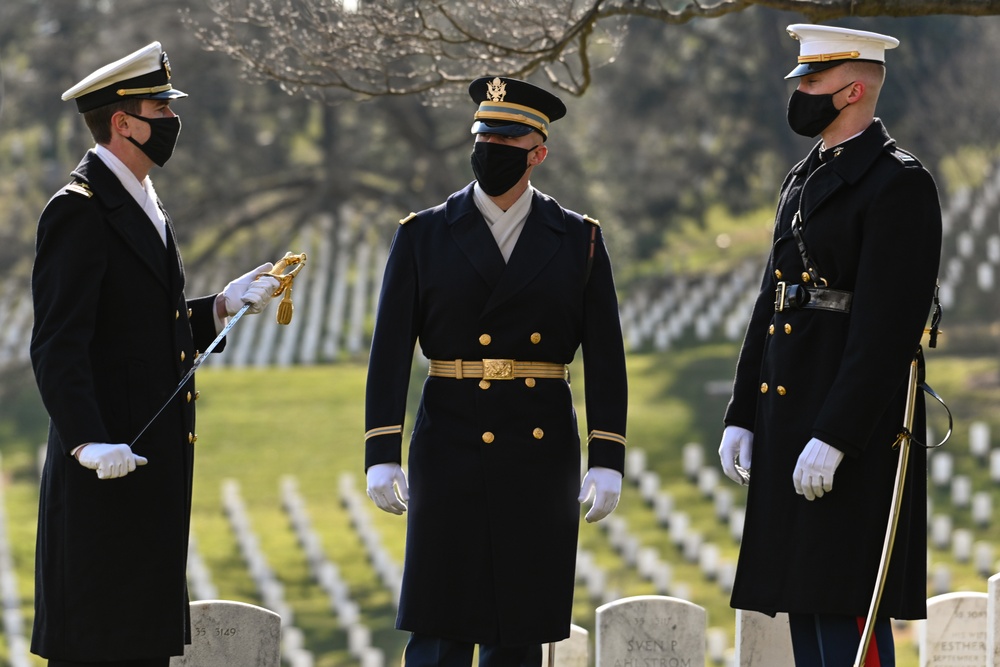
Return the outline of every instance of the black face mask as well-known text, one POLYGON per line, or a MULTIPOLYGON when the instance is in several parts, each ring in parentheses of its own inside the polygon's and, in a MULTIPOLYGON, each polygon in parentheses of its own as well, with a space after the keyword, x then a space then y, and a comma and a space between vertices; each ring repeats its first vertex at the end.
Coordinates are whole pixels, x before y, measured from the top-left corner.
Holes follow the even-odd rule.
POLYGON ((787 120, 790 127, 797 134, 808 137, 814 137, 818 135, 836 119, 839 114, 847 105, 837 110, 833 102, 833 96, 852 85, 853 81, 832 94, 821 94, 813 95, 804 93, 798 90, 793 91, 788 103, 787 112, 787 120))
POLYGON ((151 132, 149 137, 145 143, 141 144, 130 136, 126 138, 136 146, 159 167, 163 167, 172 154, 181 128, 181 122, 179 116, 175 116, 163 118, 149 118, 124 112, 131 116, 149 124, 151 132))
POLYGON ((537 145, 527 149, 516 146, 485 141, 479 141, 475 143, 471 158, 472 169, 480 186, 487 195, 495 197, 504 194, 518 182, 527 170, 527 156, 537 145))

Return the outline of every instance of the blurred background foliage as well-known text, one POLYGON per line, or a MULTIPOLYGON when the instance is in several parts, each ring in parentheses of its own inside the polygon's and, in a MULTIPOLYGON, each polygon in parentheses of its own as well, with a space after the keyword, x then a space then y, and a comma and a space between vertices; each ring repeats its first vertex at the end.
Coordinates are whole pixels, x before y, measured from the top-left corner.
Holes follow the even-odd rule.
MULTIPOLYGON (((72 104, 59 101, 61 93, 96 68, 157 39, 169 55, 176 86, 191 95, 173 105, 184 121, 177 152, 167 167, 151 174, 178 232, 189 278, 232 274, 296 247, 300 233, 323 220, 325 233, 341 244, 387 245, 400 217, 436 204, 470 181, 472 102, 462 96, 388 96, 359 101, 331 91, 297 90, 252 74, 197 36, 216 16, 207 0, 5 0, 0 6, 0 260, 6 293, 28 296, 36 217, 93 142, 72 104)), ((734 274, 745 261, 761 263, 766 256, 777 190, 787 170, 813 143, 788 131, 784 107, 794 84, 783 79, 798 51, 784 26, 804 19, 800 14, 753 8, 726 16, 671 25, 639 18, 622 19, 619 48, 605 53, 582 97, 564 96, 570 113, 553 126, 547 163, 535 173, 534 184, 567 207, 600 219, 614 260, 622 302, 643 291, 654 294, 668 282, 734 274)), ((298 473, 329 543, 362 571, 353 581, 362 599, 373 596, 368 620, 388 649, 399 648, 390 606, 358 549, 346 536, 346 518, 333 501, 336 474, 345 469, 359 476, 364 352, 359 352, 328 374, 321 369, 206 372, 203 384, 209 397, 199 421, 210 446, 200 452, 195 525, 224 597, 256 601, 231 540, 220 527, 218 484, 228 474, 241 479, 277 554, 294 553, 294 542, 277 507, 277 474, 298 473), (246 396, 247 389, 271 382, 300 390, 278 400, 246 396), (294 451, 285 470, 278 454, 294 451)), ((902 46, 888 53, 889 75, 878 109, 891 134, 932 171, 945 206, 974 196, 994 172, 1000 146, 1000 17, 938 17, 844 19, 832 23, 893 34, 902 46)), ((691 483, 676 478, 684 442, 703 442, 707 461, 714 453, 726 397, 722 389, 735 363, 736 343, 717 337, 707 344, 688 336, 672 351, 630 350, 634 404, 630 416, 630 441, 650 452, 650 465, 696 513, 712 514, 691 483)), ((945 314, 945 348, 935 388, 953 401, 962 447, 972 420, 987 420, 998 433, 998 292, 967 289, 945 314)), ((37 445, 45 439, 46 422, 24 354, 0 363, 0 447, 8 480, 12 533, 27 616, 30 602, 37 445)), ((317 592, 305 583, 299 611, 322 665, 350 664, 344 635, 316 604, 317 592)), ((621 565, 600 532, 585 528, 583 542, 610 570, 613 582, 624 594, 652 592, 649 584, 621 565)), ((652 545, 667 541, 648 507, 627 490, 620 511, 652 545)), ((692 598, 709 609, 710 622, 732 629, 726 597, 714 583, 694 583, 692 598)), ((379 515, 392 552, 401 557, 402 525, 379 515)), ((281 558, 288 577, 306 582, 300 554, 281 558)), ((957 565, 955 584, 984 588, 970 565, 957 565)), ((0 322, 2 337, 22 338, 31 320, 0 322)), ((983 462, 964 457, 956 471, 984 479, 983 462)), ((698 579, 696 568, 675 555, 678 578, 698 579)), ((593 603, 580 594, 580 623, 592 623, 593 603)), ((948 505, 948 490, 938 488, 931 499, 937 508, 948 505)), ((993 200, 985 224, 997 235, 997 209, 993 200)), ((946 239, 945 257, 959 253, 955 239, 946 239)), ((482 75, 503 74, 484 58, 482 75)), ((931 420, 938 434, 945 428, 939 416, 931 420)), ((731 558, 739 545, 724 547, 731 558)))

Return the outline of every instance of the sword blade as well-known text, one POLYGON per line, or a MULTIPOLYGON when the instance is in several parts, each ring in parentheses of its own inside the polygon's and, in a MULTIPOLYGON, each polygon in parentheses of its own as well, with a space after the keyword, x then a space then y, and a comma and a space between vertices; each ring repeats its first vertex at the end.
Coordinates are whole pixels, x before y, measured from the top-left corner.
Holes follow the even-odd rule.
POLYGON ((201 354, 194 360, 193 364, 165 402, 134 438, 130 444, 130 448, 134 448, 135 444, 178 394, 209 355, 246 312, 251 304, 244 304, 230 319, 226 325, 217 336, 201 354))

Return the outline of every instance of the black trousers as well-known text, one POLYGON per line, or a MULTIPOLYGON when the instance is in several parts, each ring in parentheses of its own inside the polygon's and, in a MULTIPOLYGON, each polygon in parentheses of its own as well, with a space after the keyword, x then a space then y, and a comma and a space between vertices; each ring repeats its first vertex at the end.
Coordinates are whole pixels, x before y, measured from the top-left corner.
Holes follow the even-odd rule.
MULTIPOLYGON (((789 613, 789 619, 794 658, 796 667, 837 667, 853 665, 856 658, 866 618, 836 615, 789 613)), ((875 623, 865 662, 864 667, 895 667, 895 658, 891 622, 886 618, 875 623)))
MULTIPOLYGON (((471 667, 475 644, 448 640, 412 632, 404 651, 402 667, 471 667)), ((507 647, 479 644, 479 667, 541 667, 542 659, 542 645, 534 645, 507 647)))
POLYGON ((119 661, 81 662, 76 661, 54 660, 48 660, 48 667, 168 667, 170 659, 169 657, 119 661))

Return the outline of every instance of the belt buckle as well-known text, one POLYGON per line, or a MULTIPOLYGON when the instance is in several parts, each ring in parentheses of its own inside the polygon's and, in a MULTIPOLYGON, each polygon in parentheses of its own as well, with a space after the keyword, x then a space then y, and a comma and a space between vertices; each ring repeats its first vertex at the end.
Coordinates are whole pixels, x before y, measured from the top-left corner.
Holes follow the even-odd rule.
POLYGON ((783 312, 786 298, 786 281, 779 281, 777 284, 774 306, 775 312, 783 312))
POLYGON ((509 380, 514 379, 514 360, 510 359, 483 359, 483 379, 488 380, 509 380))

